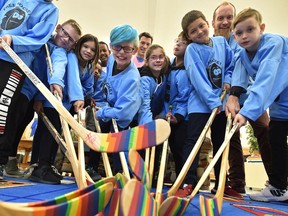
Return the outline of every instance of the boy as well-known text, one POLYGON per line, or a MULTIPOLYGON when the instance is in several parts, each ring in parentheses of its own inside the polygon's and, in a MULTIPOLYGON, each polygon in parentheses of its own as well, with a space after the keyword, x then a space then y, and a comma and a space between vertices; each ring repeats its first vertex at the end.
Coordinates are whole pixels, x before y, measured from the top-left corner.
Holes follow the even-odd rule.
POLYGON ((244 93, 251 78, 254 82, 250 89, 250 93, 239 112, 239 104, 235 103, 229 98, 231 103, 227 104, 227 109, 234 117, 234 123, 239 122, 239 127, 246 124, 247 119, 257 120, 268 107, 270 116, 269 131, 270 146, 272 151, 272 166, 271 173, 267 173, 269 180, 269 185, 259 193, 249 195, 251 199, 259 201, 283 201, 288 200, 287 181, 287 146, 288 124, 288 84, 287 80, 288 46, 288 38, 283 36, 272 34, 263 34, 266 25, 262 21, 262 16, 257 10, 249 8, 240 12, 236 17, 233 24, 234 34, 234 38, 243 49, 240 52, 235 64, 235 68, 232 79, 232 85, 242 89, 244 93))
MULTIPOLYGON (((211 126, 211 140, 213 144, 213 152, 216 153, 224 139, 226 120, 225 112, 222 109, 222 103, 219 97, 223 89, 228 91, 230 87, 231 76, 233 68, 233 52, 227 43, 225 38, 220 36, 216 37, 209 37, 209 30, 208 23, 202 12, 194 10, 187 13, 182 20, 182 28, 187 38, 191 41, 186 50, 184 60, 184 64, 187 71, 191 86, 191 90, 188 102, 188 132, 186 142, 184 146, 183 157, 183 162, 185 162, 193 148, 213 110, 218 108, 218 114, 213 122, 211 126)), ((184 181, 184 188, 178 190, 177 195, 184 197, 190 194, 193 188, 197 183, 196 169, 198 164, 199 152, 193 162, 184 181)), ((219 177, 221 159, 215 164, 215 175, 216 177, 215 186, 210 192, 216 193, 219 177)), ((228 186, 226 186, 224 193, 237 197, 243 197, 228 186)))
MULTIPOLYGON (((63 105, 69 110, 73 103, 75 113, 84 106, 84 98, 78 70, 67 70, 67 68, 78 68, 78 63, 74 53, 69 51, 74 47, 81 35, 80 25, 74 20, 70 19, 62 24, 57 25, 56 30, 56 34, 52 36, 48 43, 51 57, 53 71, 50 71, 45 58, 47 55, 46 51, 42 49, 41 56, 38 57, 34 63, 34 71, 47 71, 48 83, 52 92, 53 93, 57 92, 62 99, 63 105), (69 67, 68 64, 72 64, 69 67)), ((33 141, 33 148, 32 152, 33 156, 33 160, 35 160, 35 153, 37 159, 37 150, 39 153, 38 168, 34 169, 34 170, 29 178, 31 181, 49 184, 59 184, 61 179, 57 170, 51 168, 54 161, 58 146, 56 142, 40 118, 37 127, 33 141)), ((52 105, 45 99, 41 101, 37 99, 34 105, 36 112, 43 111, 60 134, 61 132, 61 125, 58 113, 52 105)))
MULTIPOLYGON (((44 1, 34 0, 30 1, 24 0, 18 1, 20 0, 2 0, 0 3, 0 41, 3 40, 7 42, 11 47, 28 66, 31 67, 32 61, 43 44, 47 42, 58 20, 58 10, 52 1, 44 1)), ((0 90, 1 97, 0 114, 0 179, 3 179, 4 166, 8 161, 8 157, 14 155, 14 146, 12 146, 17 133, 17 129, 22 121, 28 107, 28 99, 20 92, 25 79, 25 75, 9 56, 2 48, 0 44, 0 69, 1 73, 0 90)), ((17 165, 16 156, 9 159, 13 160, 12 164, 17 165)), ((16 167, 16 171, 19 169, 16 167)))

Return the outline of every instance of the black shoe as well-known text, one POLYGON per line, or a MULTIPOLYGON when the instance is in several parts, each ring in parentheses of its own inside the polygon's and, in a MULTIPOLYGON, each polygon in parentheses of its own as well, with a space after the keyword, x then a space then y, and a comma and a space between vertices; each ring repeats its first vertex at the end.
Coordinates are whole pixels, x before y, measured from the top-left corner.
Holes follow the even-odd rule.
POLYGON ((96 171, 95 171, 93 167, 87 167, 86 170, 87 172, 90 176, 94 182, 100 181, 99 180, 103 177, 96 171))
POLYGON ((51 167, 52 166, 44 165, 35 169, 34 170, 29 178, 30 181, 42 183, 47 184, 59 184, 61 183, 59 178, 55 176, 55 174, 51 167))
POLYGON ((59 173, 58 169, 53 165, 51 165, 51 167, 55 176, 59 179, 62 180, 63 179, 63 175, 62 177, 61 173, 59 173))

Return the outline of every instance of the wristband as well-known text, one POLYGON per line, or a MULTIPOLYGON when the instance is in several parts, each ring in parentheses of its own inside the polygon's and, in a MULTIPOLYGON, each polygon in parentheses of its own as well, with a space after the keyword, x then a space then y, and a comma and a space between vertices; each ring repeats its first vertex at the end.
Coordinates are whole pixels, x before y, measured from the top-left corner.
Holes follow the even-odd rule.
POLYGON ((232 95, 237 97, 240 98, 241 93, 240 93, 236 91, 230 91, 230 94, 228 95, 232 95))

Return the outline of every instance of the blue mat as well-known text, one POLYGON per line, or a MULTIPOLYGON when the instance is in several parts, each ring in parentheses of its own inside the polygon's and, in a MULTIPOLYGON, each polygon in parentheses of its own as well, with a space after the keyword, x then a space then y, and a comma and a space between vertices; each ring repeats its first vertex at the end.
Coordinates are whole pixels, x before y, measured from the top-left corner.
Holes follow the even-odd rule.
MULTIPOLYGON (((17 187, 4 188, 0 188, 0 200, 10 202, 31 202, 43 200, 49 200, 61 195, 65 194, 78 189, 76 183, 68 184, 52 185, 36 183, 31 182, 27 180, 18 179, 5 177, 5 180, 9 180, 25 182, 32 183, 33 185, 17 187)), ((224 200, 223 205, 222 211, 221 215, 226 216, 236 215, 240 215, 247 216, 252 214, 242 210, 232 205, 233 204, 241 204, 245 205, 266 207, 279 210, 288 213, 288 203, 283 202, 283 203, 278 202, 272 203, 268 203, 251 201, 248 196, 245 196, 243 202, 234 202, 230 200, 224 200)), ((196 195, 189 205, 184 215, 186 216, 191 215, 200 215, 199 204, 199 195, 204 194, 202 193, 196 195)), ((69 177, 65 177, 65 180, 75 180, 69 177)), ((168 189, 167 187, 164 187, 164 191, 168 189)))

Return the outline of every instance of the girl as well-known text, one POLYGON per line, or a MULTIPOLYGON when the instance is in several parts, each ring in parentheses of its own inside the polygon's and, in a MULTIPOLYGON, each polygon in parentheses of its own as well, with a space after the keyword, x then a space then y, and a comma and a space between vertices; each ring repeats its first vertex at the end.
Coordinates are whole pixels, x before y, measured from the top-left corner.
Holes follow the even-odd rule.
MULTIPOLYGON (((151 121, 157 117, 163 109, 167 76, 169 69, 169 62, 168 58, 165 53, 164 49, 160 45, 154 44, 149 47, 146 52, 145 61, 144 66, 140 69, 141 81, 141 88, 142 104, 140 109, 138 113, 139 124, 143 124, 151 121)), ((152 182, 152 186, 155 186, 157 181, 157 174, 159 166, 160 156, 162 146, 160 147, 156 147, 154 173, 152 182)))

